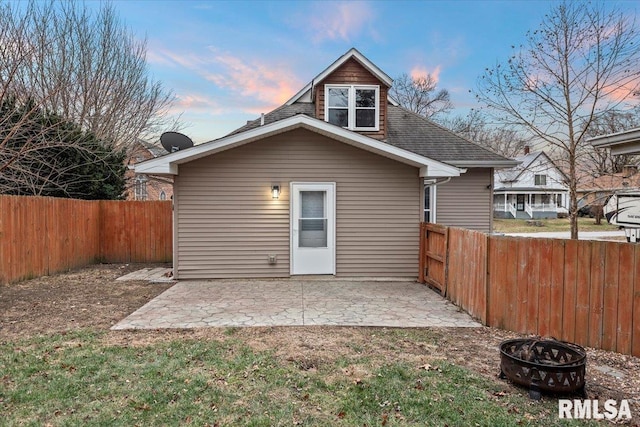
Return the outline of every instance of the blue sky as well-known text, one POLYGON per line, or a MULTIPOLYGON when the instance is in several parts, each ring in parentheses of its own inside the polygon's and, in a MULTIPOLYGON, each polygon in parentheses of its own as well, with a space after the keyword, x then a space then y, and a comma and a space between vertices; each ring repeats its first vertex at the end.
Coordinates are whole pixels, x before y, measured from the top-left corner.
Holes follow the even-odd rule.
MULTIPOLYGON (((455 109, 452 114, 464 114, 476 104, 469 92, 484 69, 507 57, 513 46, 522 42, 527 30, 537 26, 551 6, 551 1, 527 1, 368 1, 354 2, 332 1, 319 2, 303 1, 225 1, 211 2, 189 1, 117 1, 113 3, 125 22, 137 36, 148 40, 147 59, 152 75, 175 93, 177 101, 173 109, 190 125, 182 131, 198 143, 217 138, 282 104, 325 68, 353 46, 393 78, 403 73, 430 73, 437 77, 439 87, 449 89, 455 109)), ((616 4, 624 11, 637 13, 638 1, 623 1, 616 4)))

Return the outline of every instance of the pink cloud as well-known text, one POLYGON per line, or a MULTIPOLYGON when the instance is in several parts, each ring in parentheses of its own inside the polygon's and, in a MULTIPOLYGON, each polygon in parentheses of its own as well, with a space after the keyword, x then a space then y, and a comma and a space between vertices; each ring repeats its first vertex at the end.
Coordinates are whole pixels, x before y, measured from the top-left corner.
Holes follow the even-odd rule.
POLYGON ((181 54, 164 49, 150 49, 147 53, 147 61, 154 64, 184 67, 190 69, 198 69, 198 67, 206 63, 206 59, 202 57, 192 54, 181 54))
MULTIPOLYGON (((240 108, 244 111, 254 113, 266 112, 281 105, 302 87, 302 83, 292 72, 289 66, 277 64, 254 57, 249 60, 224 52, 220 52, 211 46, 206 52, 200 54, 176 52, 161 48, 156 48, 149 51, 147 58, 149 62, 166 66, 188 70, 230 93, 220 96, 225 108, 240 108)), ((176 104, 186 110, 197 109, 209 109, 220 110, 222 101, 217 103, 200 95, 189 94, 181 96, 176 104)))
POLYGON ((611 85, 604 88, 607 98, 613 102, 623 102, 625 101, 633 105, 638 105, 640 101, 637 95, 640 89, 640 79, 637 78, 617 85, 611 85))
POLYGON ((367 23, 374 20, 375 17, 372 9, 368 3, 364 2, 338 2, 334 3, 329 3, 330 7, 327 7, 327 3, 323 3, 322 6, 316 7, 311 14, 311 18, 307 21, 310 29, 314 32, 313 40, 317 42, 327 39, 333 40, 342 39, 340 40, 350 41, 351 37, 362 32, 367 23))
POLYGON ((441 65, 437 65, 434 70, 430 71, 424 66, 415 66, 410 70, 410 75, 413 79, 426 78, 429 74, 433 80, 437 83, 439 80, 439 75, 441 71, 441 65))
POLYGON ((204 111, 213 114, 221 113, 222 110, 216 101, 207 97, 197 94, 186 94, 184 95, 178 95, 172 109, 176 111, 188 110, 193 111, 204 111))
POLYGON ((255 60, 250 62, 228 54, 220 54, 215 57, 215 62, 222 67, 222 72, 212 73, 206 73, 205 78, 219 86, 229 89, 245 97, 251 97, 264 103, 260 111, 264 111, 264 108, 272 109, 282 104, 292 96, 302 85, 288 67, 265 63, 255 60))

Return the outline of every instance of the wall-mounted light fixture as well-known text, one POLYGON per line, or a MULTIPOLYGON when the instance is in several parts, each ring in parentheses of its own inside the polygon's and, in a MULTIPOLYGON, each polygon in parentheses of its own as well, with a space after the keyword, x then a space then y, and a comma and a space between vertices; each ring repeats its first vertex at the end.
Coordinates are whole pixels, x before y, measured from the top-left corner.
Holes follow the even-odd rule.
POLYGON ((280 194, 280 186, 278 185, 272 185, 271 190, 273 199, 278 199, 280 194))

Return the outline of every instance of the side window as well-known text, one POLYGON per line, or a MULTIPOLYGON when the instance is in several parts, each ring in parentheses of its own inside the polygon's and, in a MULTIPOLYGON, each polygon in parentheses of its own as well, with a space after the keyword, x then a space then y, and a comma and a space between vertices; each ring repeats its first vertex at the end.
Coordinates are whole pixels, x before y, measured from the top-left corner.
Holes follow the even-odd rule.
POLYGON ((424 206, 423 208, 424 212, 423 221, 427 222, 436 223, 435 206, 435 198, 436 186, 424 186, 424 206))

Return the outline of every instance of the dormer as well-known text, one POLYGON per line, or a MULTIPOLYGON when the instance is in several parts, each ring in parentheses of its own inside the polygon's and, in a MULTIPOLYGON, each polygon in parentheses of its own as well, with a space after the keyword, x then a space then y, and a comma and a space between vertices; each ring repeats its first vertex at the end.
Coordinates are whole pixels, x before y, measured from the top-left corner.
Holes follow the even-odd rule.
POLYGON ((352 48, 315 78, 297 94, 287 102, 288 106, 296 102, 312 102, 315 106, 315 117, 319 119, 358 133, 377 139, 385 139, 387 134, 387 96, 393 80, 354 48, 352 48))

